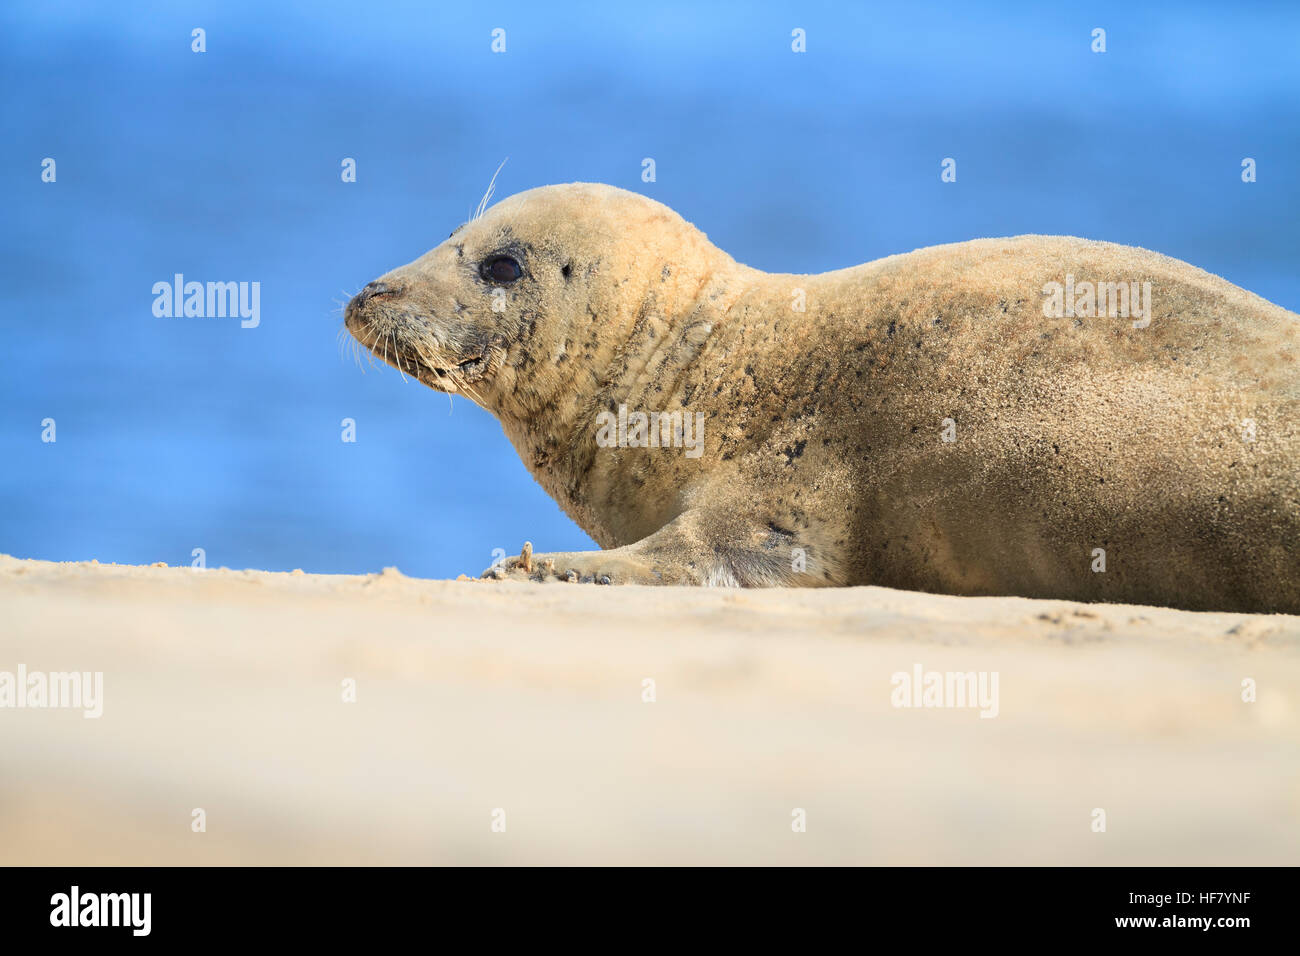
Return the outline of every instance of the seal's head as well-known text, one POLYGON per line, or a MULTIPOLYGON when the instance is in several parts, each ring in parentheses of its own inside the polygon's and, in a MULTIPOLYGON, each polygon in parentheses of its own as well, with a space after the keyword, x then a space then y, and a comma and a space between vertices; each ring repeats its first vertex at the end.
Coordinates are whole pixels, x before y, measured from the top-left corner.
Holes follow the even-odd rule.
POLYGON ((538 188, 512 196, 455 230, 447 240, 418 259, 369 283, 346 307, 345 324, 354 337, 381 359, 436 390, 461 393, 494 412, 522 416, 554 403, 563 390, 585 392, 606 373, 636 322, 645 315, 647 297, 654 297, 658 312, 668 312, 697 295, 708 276, 730 259, 668 207, 640 195, 605 185, 579 183, 538 188))

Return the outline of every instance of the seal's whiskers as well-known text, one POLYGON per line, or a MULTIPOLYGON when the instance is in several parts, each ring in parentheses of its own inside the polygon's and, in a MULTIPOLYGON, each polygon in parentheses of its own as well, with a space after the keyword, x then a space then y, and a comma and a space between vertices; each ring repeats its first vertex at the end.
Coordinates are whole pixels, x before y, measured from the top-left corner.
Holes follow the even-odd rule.
POLYGON ((484 214, 494 192, 496 182, 500 172, 508 160, 508 156, 498 167, 492 178, 486 191, 479 203, 469 221, 475 221, 484 214))

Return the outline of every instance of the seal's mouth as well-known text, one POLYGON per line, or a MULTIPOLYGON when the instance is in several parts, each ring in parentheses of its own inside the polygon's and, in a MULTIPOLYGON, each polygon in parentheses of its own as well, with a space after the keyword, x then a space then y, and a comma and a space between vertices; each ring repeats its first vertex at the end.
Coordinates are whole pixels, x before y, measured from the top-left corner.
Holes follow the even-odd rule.
POLYGON ((388 302, 400 292, 380 283, 372 283, 349 303, 345 311, 345 329, 375 358, 435 390, 451 393, 474 393, 473 385, 483 379, 489 370, 489 355, 478 351, 463 358, 448 353, 449 349, 433 329, 434 321, 431 317, 413 313, 404 308, 394 309, 388 302))
MULTIPOLYGON (((488 362, 485 356, 478 356, 461 361, 454 366, 442 367, 421 365, 420 369, 434 375, 432 382, 421 377, 423 383, 439 390, 451 392, 460 391, 464 385, 470 385, 482 378, 486 371, 488 362)), ((406 371, 411 374, 409 366, 406 371)))
MULTIPOLYGON (((475 357, 463 360, 456 365, 457 372, 469 381, 474 381, 481 377, 486 368, 486 358, 482 354, 475 357)), ((445 375, 447 371, 440 369, 434 369, 435 373, 445 375)))

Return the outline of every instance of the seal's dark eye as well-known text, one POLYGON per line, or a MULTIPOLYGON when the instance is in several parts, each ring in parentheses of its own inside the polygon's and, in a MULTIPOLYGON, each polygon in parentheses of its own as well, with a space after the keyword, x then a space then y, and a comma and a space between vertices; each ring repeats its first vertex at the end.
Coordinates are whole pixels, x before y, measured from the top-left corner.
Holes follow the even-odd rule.
POLYGON ((505 283, 513 282, 522 276, 522 269, 516 260, 508 256, 496 256, 485 261, 483 268, 484 276, 494 282, 505 283))

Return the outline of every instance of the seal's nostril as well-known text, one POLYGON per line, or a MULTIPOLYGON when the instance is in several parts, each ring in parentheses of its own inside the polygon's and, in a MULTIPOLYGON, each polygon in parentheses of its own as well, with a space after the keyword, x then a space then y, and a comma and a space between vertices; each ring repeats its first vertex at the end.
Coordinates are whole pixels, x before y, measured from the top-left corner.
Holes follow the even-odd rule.
POLYGON ((390 293, 394 291, 388 284, 381 281, 372 281, 365 286, 356 296, 356 301, 358 305, 362 305, 372 298, 376 296, 390 293))
POLYGON ((359 292, 353 298, 348 305, 347 312, 351 313, 362 307, 373 297, 388 294, 395 294, 398 290, 381 281, 376 280, 369 283, 359 292))

